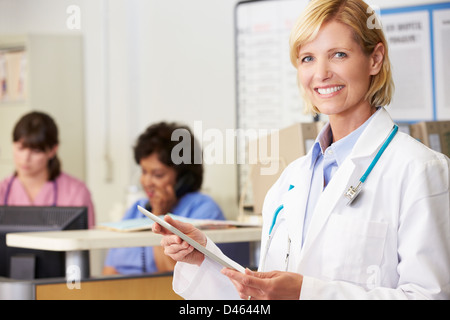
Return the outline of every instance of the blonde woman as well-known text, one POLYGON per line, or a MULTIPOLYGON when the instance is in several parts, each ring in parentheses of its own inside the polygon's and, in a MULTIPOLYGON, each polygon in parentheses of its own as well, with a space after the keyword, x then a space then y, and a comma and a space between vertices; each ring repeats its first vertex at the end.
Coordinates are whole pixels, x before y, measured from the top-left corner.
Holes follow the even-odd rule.
MULTIPOLYGON (((178 261, 174 275, 174 289, 185 298, 305 299, 450 299, 449 158, 429 149, 407 135, 400 132, 385 109, 392 97, 393 87, 387 44, 381 29, 368 28, 367 21, 370 15, 367 4, 360 0, 318 0, 310 2, 293 29, 290 41, 292 62, 298 72, 298 79, 303 97, 310 111, 328 115, 330 121, 319 134, 314 145, 307 155, 293 162, 268 192, 263 209, 264 222, 261 243, 261 259, 258 273, 247 270, 243 273, 220 267, 173 235, 155 225, 155 229, 165 235, 162 241, 167 254, 178 261)), ((200 232, 190 226, 166 219, 211 250, 216 250, 215 245, 200 232)))

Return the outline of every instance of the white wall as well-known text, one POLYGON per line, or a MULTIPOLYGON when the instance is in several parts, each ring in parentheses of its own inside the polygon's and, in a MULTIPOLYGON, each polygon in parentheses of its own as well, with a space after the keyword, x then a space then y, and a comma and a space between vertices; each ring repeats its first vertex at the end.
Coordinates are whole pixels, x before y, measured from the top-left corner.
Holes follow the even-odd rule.
MULTIPOLYGON (((183 122, 193 127, 194 121, 203 120, 203 128, 234 128, 235 119, 234 90, 233 11, 234 1, 215 0, 175 1, 97 1, 84 1, 86 12, 86 27, 83 31, 86 39, 86 97, 88 137, 88 183, 95 197, 99 221, 117 219, 123 214, 126 188, 131 184, 138 184, 139 171, 133 160, 131 147, 139 133, 150 124, 162 120, 183 122), (105 161, 105 152, 109 157, 109 161, 105 161)), ((212 195, 220 204, 229 218, 235 217, 237 209, 235 165, 209 166, 205 165, 204 191, 212 195)))

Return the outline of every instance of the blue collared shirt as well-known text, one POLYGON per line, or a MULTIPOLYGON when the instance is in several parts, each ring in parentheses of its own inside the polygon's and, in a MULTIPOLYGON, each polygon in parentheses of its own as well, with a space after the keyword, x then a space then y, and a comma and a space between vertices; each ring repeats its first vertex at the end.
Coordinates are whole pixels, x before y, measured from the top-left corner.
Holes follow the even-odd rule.
POLYGON ((351 152, 356 142, 372 118, 373 114, 369 119, 358 128, 343 138, 333 143, 332 143, 332 131, 329 123, 326 124, 317 137, 313 146, 310 168, 313 172, 310 184, 310 190, 305 215, 303 229, 303 235, 302 242, 304 242, 309 225, 317 202, 322 192, 323 192, 337 170, 351 152))

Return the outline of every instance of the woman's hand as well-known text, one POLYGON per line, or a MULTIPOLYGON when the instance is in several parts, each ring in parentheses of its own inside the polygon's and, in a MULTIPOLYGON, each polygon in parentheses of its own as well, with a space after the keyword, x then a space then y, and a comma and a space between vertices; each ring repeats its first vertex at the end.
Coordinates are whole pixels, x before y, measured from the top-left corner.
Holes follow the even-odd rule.
POLYGON ((241 298, 247 300, 250 296, 252 300, 289 300, 293 299, 298 300, 300 296, 301 288, 303 279, 302 275, 296 273, 276 271, 266 272, 254 272, 248 269, 245 270, 245 275, 239 272, 225 267, 221 272, 231 280, 236 288, 241 298))
MULTIPOLYGON (((161 245, 164 249, 164 253, 175 261, 184 262, 200 266, 204 259, 204 255, 179 237, 156 223, 154 223, 152 227, 153 232, 164 235, 161 241, 161 245)), ((169 216, 165 216, 164 220, 178 229, 189 237, 201 244, 202 246, 206 246, 207 240, 206 236, 201 231, 190 224, 175 220, 169 216)))
POLYGON ((163 187, 159 187, 155 188, 154 195, 150 198, 150 202, 152 209, 152 213, 156 215, 161 215, 166 214, 172 211, 177 201, 177 197, 176 196, 175 191, 172 185, 167 185, 163 187))

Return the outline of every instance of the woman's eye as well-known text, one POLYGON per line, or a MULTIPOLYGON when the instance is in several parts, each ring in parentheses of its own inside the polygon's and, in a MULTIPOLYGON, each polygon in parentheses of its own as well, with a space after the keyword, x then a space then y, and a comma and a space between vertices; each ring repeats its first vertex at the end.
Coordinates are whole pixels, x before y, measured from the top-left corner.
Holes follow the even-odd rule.
POLYGON ((347 56, 347 54, 343 52, 339 52, 335 53, 335 56, 338 58, 343 58, 347 56))
POLYGON ((301 59, 303 60, 300 61, 305 62, 310 62, 314 59, 310 56, 307 56, 301 59))
POLYGON ((165 176, 165 172, 161 171, 157 170, 159 171, 152 171, 152 174, 154 178, 159 179, 163 179, 165 176))

